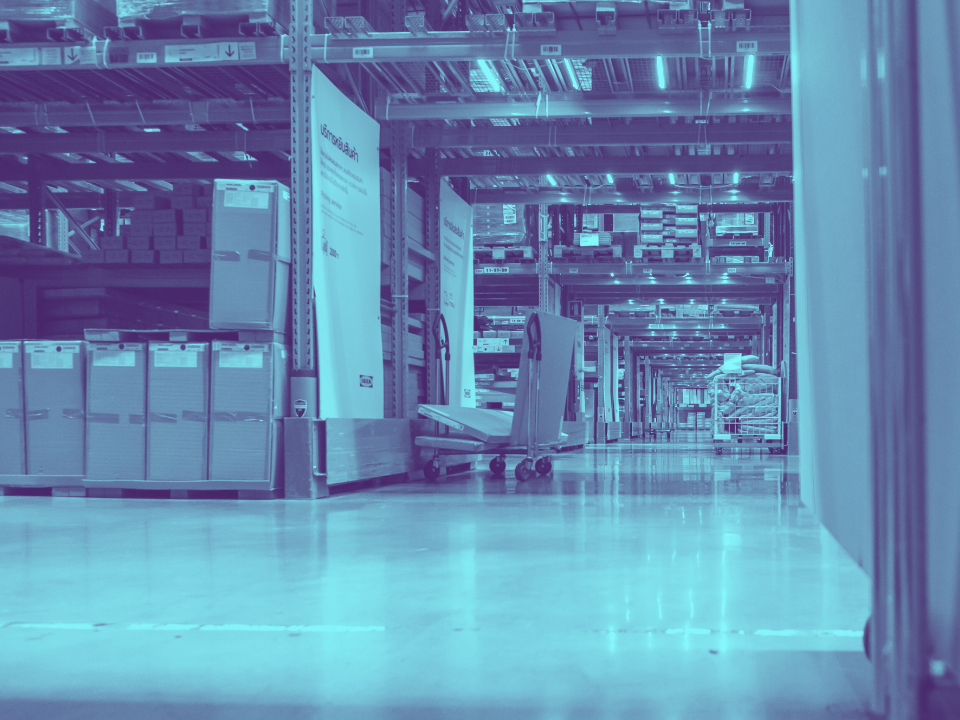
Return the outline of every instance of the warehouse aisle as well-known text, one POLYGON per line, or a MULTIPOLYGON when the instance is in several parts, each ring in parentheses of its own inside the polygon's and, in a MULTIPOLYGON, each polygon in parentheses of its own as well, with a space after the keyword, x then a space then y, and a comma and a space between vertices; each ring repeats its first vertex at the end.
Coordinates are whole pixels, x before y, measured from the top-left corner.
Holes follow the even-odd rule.
POLYGON ((871 672, 860 648, 860 632, 869 609, 868 580, 798 501, 795 458, 756 454, 716 457, 709 448, 619 443, 561 457, 552 481, 490 481, 482 471, 434 485, 414 483, 343 495, 315 503, 0 498, 0 718, 18 718, 525 718, 864 718, 871 672))

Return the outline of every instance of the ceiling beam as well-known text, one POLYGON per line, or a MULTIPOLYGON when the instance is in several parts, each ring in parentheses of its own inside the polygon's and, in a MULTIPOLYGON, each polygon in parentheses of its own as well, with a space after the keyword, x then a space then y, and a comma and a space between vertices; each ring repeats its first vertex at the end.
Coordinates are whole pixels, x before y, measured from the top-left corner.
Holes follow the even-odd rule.
POLYGON ((587 125, 561 125, 554 123, 521 126, 451 127, 413 126, 411 144, 415 148, 449 148, 482 149, 517 147, 574 147, 591 146, 604 147, 698 145, 703 144, 726 145, 752 144, 763 145, 792 143, 792 122, 683 124, 650 125, 644 124, 616 125, 612 126, 599 123, 587 125))
MULTIPOLYGON (((779 173, 792 173, 792 156, 788 154, 770 155, 758 155, 662 156, 598 157, 594 156, 556 157, 478 157, 441 159, 439 163, 440 175, 450 177, 570 175, 640 174, 663 175, 670 173, 683 173, 704 174, 738 172, 742 174, 779 173)), ((414 177, 425 177, 429 170, 427 161, 412 158, 409 162, 409 174, 414 177)))
MULTIPOLYGON (((474 61, 478 59, 497 61, 557 59, 544 54, 544 45, 555 47, 563 58, 574 59, 684 57, 702 57, 703 50, 698 33, 660 33, 658 25, 648 25, 643 17, 620 17, 617 23, 616 34, 599 36, 593 23, 586 23, 584 29, 562 29, 555 32, 512 32, 488 33, 465 31, 429 32, 419 38, 408 32, 376 32, 352 37, 341 35, 314 35, 309 40, 311 58, 316 64, 353 63, 367 64, 409 62, 474 61)), ((738 43, 746 38, 756 43, 755 55, 788 55, 790 51, 789 31, 779 29, 756 33, 713 33, 710 42, 711 57, 745 57, 738 43)))
POLYGON ((526 99, 512 99, 482 100, 466 102, 392 103, 390 97, 379 100, 375 108, 375 118, 379 120, 452 120, 514 118, 541 118, 548 119, 571 118, 681 117, 740 115, 788 115, 792 112, 790 95, 769 95, 745 97, 740 93, 734 96, 712 98, 706 107, 698 93, 677 97, 673 94, 632 98, 595 98, 580 94, 556 94, 526 99))
POLYGON ((0 123, 7 127, 94 127, 117 126, 210 125, 239 123, 250 124, 290 124, 290 102, 284 99, 250 100, 207 99, 203 100, 163 100, 135 103, 78 103, 58 102, 36 103, 18 102, 0 103, 0 123))
POLYGON ((193 162, 185 160, 170 162, 96 163, 68 163, 52 161, 38 161, 33 159, 27 164, 17 164, 9 163, 0 165, 0 181, 28 181, 51 182, 56 181, 141 180, 176 180, 225 178, 236 179, 277 179, 290 181, 290 163, 281 161, 235 162, 193 162))
POLYGON ((133 132, 109 132, 0 134, 0 154, 79 153, 155 153, 178 152, 290 152, 290 133, 286 130, 244 131, 239 129, 234 131, 161 132, 157 133, 133 132))

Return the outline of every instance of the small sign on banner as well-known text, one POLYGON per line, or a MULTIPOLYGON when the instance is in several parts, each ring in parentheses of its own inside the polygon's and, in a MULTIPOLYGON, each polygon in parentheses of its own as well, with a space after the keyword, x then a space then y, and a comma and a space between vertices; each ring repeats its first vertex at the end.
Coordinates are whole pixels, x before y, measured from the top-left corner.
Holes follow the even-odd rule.
POLYGON ((360 387, 365 388, 373 388, 373 376, 367 375, 360 375, 360 387))

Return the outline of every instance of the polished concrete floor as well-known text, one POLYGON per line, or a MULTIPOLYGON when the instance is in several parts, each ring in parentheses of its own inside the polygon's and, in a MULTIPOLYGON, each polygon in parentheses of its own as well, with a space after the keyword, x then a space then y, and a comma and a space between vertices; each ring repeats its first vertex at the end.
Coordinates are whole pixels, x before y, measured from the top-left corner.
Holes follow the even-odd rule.
POLYGON ((344 494, 316 503, 0 497, 0 719, 46 718, 283 718, 500 718, 513 719, 618 718, 866 718, 871 671, 859 647, 869 604, 868 580, 799 502, 796 458, 756 454, 716 456, 710 447, 679 437, 668 443, 617 443, 559 457, 552 481, 489 480, 486 472, 344 494))

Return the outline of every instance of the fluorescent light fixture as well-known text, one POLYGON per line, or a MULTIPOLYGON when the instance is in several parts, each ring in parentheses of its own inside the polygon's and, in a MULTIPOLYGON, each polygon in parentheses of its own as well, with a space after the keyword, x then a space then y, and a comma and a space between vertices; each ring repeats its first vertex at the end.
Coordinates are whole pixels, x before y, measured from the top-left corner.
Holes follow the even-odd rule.
POLYGON ((668 177, 670 184, 676 185, 676 177, 674 173, 669 173, 668 177))
POLYGON ((756 59, 755 55, 747 55, 745 62, 745 70, 744 89, 748 90, 752 88, 754 80, 755 63, 756 59))
POLYGON ((571 84, 574 90, 580 90, 581 88, 580 83, 573 66, 569 59, 564 59, 564 64, 568 72, 571 84))
POLYGON ((152 128, 146 127, 142 129, 144 132, 148 132, 152 133, 161 132, 160 128, 152 128))
POLYGON ((734 185, 738 185, 740 180, 740 176, 739 172, 734 172, 733 177, 733 183, 734 185))
POLYGON ((662 56, 657 56, 656 61, 658 84, 660 89, 666 89, 666 80, 664 60, 662 56))
POLYGON ((613 185, 614 184, 615 184, 613 176, 611 174, 607 174, 606 178, 609 184, 613 185))
POLYGON ((478 66, 487 81, 495 92, 503 92, 503 84, 499 75, 496 71, 491 61, 482 59, 478 59, 478 66))
POLYGON ((555 180, 553 176, 549 174, 545 176, 547 180, 552 186, 557 187, 558 185, 557 181, 555 180))

